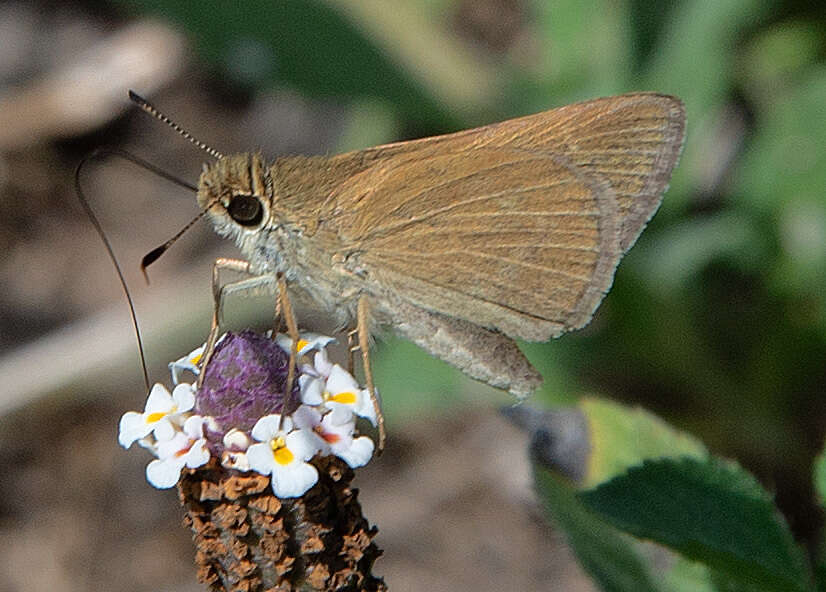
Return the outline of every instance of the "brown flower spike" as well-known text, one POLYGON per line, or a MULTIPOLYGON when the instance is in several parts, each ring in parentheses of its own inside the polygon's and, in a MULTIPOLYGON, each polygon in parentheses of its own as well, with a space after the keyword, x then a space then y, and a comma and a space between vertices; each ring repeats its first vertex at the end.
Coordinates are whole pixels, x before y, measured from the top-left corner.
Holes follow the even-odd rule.
MULTIPOLYGON (((378 529, 368 526, 351 483, 356 468, 369 462, 374 448, 371 438, 358 434, 356 415, 364 412, 356 403, 368 401, 353 377, 328 359, 324 347, 332 338, 307 333, 300 343, 300 379, 286 398, 288 347, 265 335, 245 331, 225 334, 206 368, 201 389, 182 382, 170 393, 160 384, 152 388, 144 413, 128 412, 121 418, 119 442, 127 448, 136 441, 158 457, 147 466, 147 480, 157 488, 177 486, 185 514, 184 523, 193 531, 199 580, 218 592, 333 591, 338 592, 387 590, 383 580, 370 572, 381 552, 373 541, 378 529)), ((198 374, 199 349, 171 365, 174 383, 182 369, 198 374)))
POLYGON ((371 575, 373 563, 381 552, 372 541, 378 529, 369 526, 362 514, 356 491, 349 486, 354 472, 340 459, 328 456, 314 458, 313 463, 319 471, 319 482, 300 498, 279 499, 272 492, 269 477, 253 473, 242 473, 222 467, 214 460, 204 467, 185 471, 178 485, 180 499, 186 511, 184 522, 193 531, 199 580, 215 591, 249 592, 258 591, 381 591, 387 589, 382 579, 371 575))

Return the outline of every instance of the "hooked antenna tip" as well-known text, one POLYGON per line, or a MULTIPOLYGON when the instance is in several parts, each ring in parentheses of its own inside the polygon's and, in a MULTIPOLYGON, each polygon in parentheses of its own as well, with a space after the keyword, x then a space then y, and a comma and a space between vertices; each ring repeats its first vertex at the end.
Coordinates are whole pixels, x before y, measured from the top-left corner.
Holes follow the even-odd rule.
POLYGON ((142 107, 145 107, 149 105, 148 101, 139 95, 133 90, 129 89, 128 94, 130 100, 135 103, 142 107))
POLYGON ((158 259, 164 253, 167 248, 166 243, 154 249, 145 255, 142 259, 140 267, 145 279, 147 284, 150 284, 148 274, 146 268, 158 259))

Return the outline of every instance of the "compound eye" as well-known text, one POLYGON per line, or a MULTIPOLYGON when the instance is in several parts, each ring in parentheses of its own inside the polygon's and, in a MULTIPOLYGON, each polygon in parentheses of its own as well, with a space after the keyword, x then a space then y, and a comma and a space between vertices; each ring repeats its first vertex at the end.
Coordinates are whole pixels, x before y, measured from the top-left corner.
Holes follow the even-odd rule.
POLYGON ((247 195, 235 195, 226 209, 231 218, 240 225, 250 227, 259 225, 263 218, 263 207, 258 197, 247 195))

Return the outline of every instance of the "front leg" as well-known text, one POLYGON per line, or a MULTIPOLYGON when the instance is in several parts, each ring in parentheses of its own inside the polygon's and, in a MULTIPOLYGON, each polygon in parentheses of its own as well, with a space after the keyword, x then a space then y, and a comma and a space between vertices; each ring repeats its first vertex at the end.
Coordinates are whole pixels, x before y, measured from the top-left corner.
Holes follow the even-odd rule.
POLYGON ((384 419, 374 386, 370 362, 369 351, 369 302, 367 296, 362 294, 359 298, 358 304, 357 317, 358 346, 361 351, 363 367, 368 391, 376 413, 379 434, 378 451, 380 454, 383 450, 385 445, 386 436, 384 419))
MULTIPOLYGON (((276 311, 284 318, 291 344, 287 379, 285 391, 284 402, 288 401, 294 383, 297 364, 297 350, 300 337, 297 324, 287 290, 286 280, 280 273, 277 280, 278 292, 276 311)), ((284 417, 284 410, 282 405, 280 425, 283 429, 284 417)))
POLYGON ((215 347, 223 315, 223 304, 225 297, 231 294, 255 289, 265 285, 274 283, 276 278, 271 274, 259 275, 222 285, 220 281, 220 275, 222 271, 232 271, 251 275, 249 261, 235 259, 219 258, 213 263, 212 277, 213 313, 210 330, 200 365, 200 372, 196 384, 196 388, 200 388, 203 382, 205 370, 214 352, 215 347))

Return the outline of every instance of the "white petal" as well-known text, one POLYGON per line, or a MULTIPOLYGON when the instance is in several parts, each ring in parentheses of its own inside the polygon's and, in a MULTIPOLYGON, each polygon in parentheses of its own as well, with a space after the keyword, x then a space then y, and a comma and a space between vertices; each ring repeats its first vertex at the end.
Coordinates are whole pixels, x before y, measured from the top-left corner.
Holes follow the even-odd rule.
POLYGON ((146 414, 162 412, 165 413, 169 412, 172 408, 174 404, 174 400, 164 385, 156 383, 151 389, 146 402, 145 409, 146 414))
POLYGON ((337 456, 346 462, 352 468, 357 468, 366 465, 371 458, 374 450, 374 442, 368 437, 363 436, 355 438, 347 449, 342 451, 334 451, 337 456))
POLYGON ((162 460, 177 455, 182 451, 187 450, 190 445, 190 439, 182 432, 176 432, 172 438, 160 441, 158 441, 157 448, 157 455, 162 460))
POLYGON ((171 457, 165 460, 154 460, 147 465, 146 472, 146 476, 149 483, 155 487, 161 489, 171 488, 176 485, 180 477, 180 473, 184 465, 179 457, 171 457))
POLYGON ((321 413, 316 409, 307 405, 300 405, 292 415, 295 427, 299 429, 312 429, 321 423, 321 413))
MULTIPOLYGON (((206 342, 199 347, 195 349, 188 354, 185 359, 188 364, 196 368, 199 363, 200 363, 206 347, 206 342)), ((220 339, 216 344, 220 342, 220 339)))
POLYGON ((282 333, 277 333, 275 340, 276 342, 285 352, 290 353, 292 342, 291 338, 287 335, 282 333))
POLYGON ((339 365, 336 364, 332 366, 326 386, 328 391, 333 394, 345 392, 352 392, 356 393, 361 389, 352 375, 351 375, 339 365))
POLYGON ((172 397, 174 400, 177 407, 176 412, 181 413, 191 410, 194 406, 195 402, 195 389, 193 385, 186 383, 176 385, 172 392, 172 397))
MULTIPOLYGON (((317 333, 308 332, 299 334, 299 340, 306 343, 296 352, 300 357, 315 349, 319 349, 324 347, 330 343, 335 341, 334 337, 325 336, 317 333)), ((292 346, 292 340, 288 335, 280 333, 276 337, 276 342, 285 352, 289 353, 292 346)))
POLYGON ((269 442, 251 445, 246 453, 250 468, 252 470, 265 475, 271 474, 276 465, 272 449, 269 442))
POLYGON ((324 349, 319 350, 314 357, 314 366, 316 370, 321 376, 328 377, 334 365, 330 362, 328 352, 324 349))
POLYGON ((205 427, 207 431, 212 432, 220 432, 221 428, 217 421, 216 421, 214 417, 210 416, 204 416, 205 422, 205 427))
POLYGON ((205 417, 198 415, 194 415, 187 418, 183 424, 182 430, 191 440, 196 440, 204 437, 204 429, 206 422, 205 417))
POLYGON ((180 433, 179 426, 171 421, 169 416, 164 416, 152 425, 152 430, 157 440, 161 441, 173 438, 176 434, 180 433))
POLYGON ((151 437, 140 438, 137 442, 140 446, 150 451, 154 456, 158 457, 158 448, 157 443, 155 439, 151 437))
POLYGON ((200 373, 197 364, 199 362, 205 348, 205 345, 200 346, 185 356, 173 362, 168 365, 171 373, 173 384, 177 385, 179 383, 180 373, 187 370, 196 376, 200 373))
POLYGON ((339 437, 339 440, 344 439, 348 441, 347 445, 349 446, 349 440, 351 440, 355 429, 355 417, 349 412, 349 421, 337 421, 336 415, 342 408, 340 405, 337 409, 325 415, 322 421, 322 429, 325 434, 333 434, 339 437))
POLYGON ((119 444, 125 448, 129 448, 135 441, 145 437, 152 431, 152 427, 145 422, 143 414, 135 412, 127 412, 120 418, 118 440, 119 444))
POLYGON ((301 355, 305 354, 312 350, 323 350, 328 345, 336 341, 336 339, 332 337, 315 333, 306 333, 302 335, 302 339, 308 342, 306 346, 301 349, 301 355))
POLYGON ((300 429, 289 433, 286 437, 286 446, 298 461, 305 461, 310 459, 318 452, 324 448, 324 442, 322 438, 312 430, 304 429, 300 429))
POLYGON ((331 411, 326 415, 324 419, 331 424, 340 425, 346 424, 351 422, 355 424, 355 418, 352 407, 349 405, 334 403, 329 403, 328 406, 331 411))
POLYGON ((282 426, 280 414, 272 414, 263 417, 258 420, 250 433, 257 441, 266 442, 276 437, 280 433, 287 433, 292 429, 293 425, 292 421, 289 417, 285 417, 282 426))
POLYGON ((318 473, 315 467, 306 463, 292 463, 289 465, 281 466, 273 473, 272 480, 272 488, 276 496, 283 498, 292 497, 298 497, 302 495, 312 487, 318 481, 318 473))
POLYGON ((225 448, 234 451, 242 451, 247 449, 250 444, 250 438, 246 433, 236 428, 232 428, 223 436, 223 444, 225 448))
POLYGON ((358 394, 356 406, 353 412, 358 416, 366 418, 371 422, 374 427, 377 423, 377 411, 370 397, 368 389, 364 389, 358 394))
POLYGON ((323 401, 323 394, 325 383, 323 379, 313 377, 306 375, 301 375, 299 378, 299 383, 301 391, 301 401, 306 404, 311 405, 320 405, 323 401))
POLYGON ((210 458, 210 453, 207 447, 207 443, 205 439, 200 439, 193 443, 188 453, 183 456, 186 466, 190 468, 197 468, 207 463, 210 458))
POLYGON ((241 452, 229 451, 225 450, 222 455, 221 462, 224 467, 238 470, 246 472, 250 470, 250 466, 246 452, 241 452))

